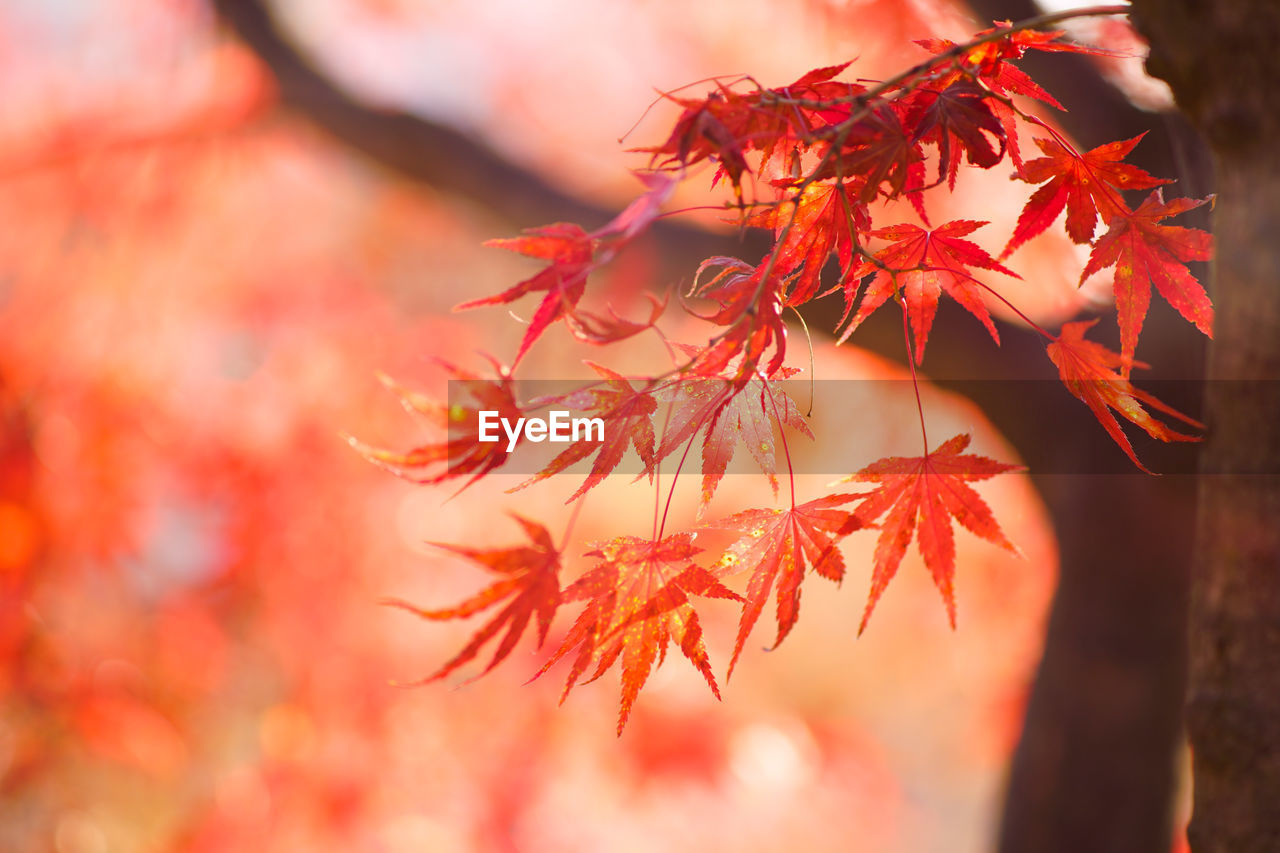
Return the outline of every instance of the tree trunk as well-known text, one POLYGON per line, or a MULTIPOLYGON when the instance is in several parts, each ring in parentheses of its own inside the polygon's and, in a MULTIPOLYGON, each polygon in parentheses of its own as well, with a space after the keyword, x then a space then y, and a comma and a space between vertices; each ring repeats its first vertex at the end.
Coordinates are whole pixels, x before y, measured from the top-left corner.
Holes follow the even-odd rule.
POLYGON ((1219 197, 1215 212, 1217 255, 1211 279, 1216 310, 1215 340, 1210 349, 1205 418, 1209 431, 1202 459, 1189 640, 1191 665, 1187 717, 1193 756, 1195 810, 1188 836, 1196 853, 1280 851, 1280 394, 1276 393, 1280 376, 1280 92, 1275 53, 1280 40, 1280 6, 1272 0, 1138 0, 1139 26, 1153 43, 1149 70, 1171 82, 1180 106, 1207 137, 1214 155, 1219 197))
POLYGON ((1212 347, 1205 413, 1210 431, 1201 486, 1191 614, 1191 679, 1187 714, 1194 756, 1196 810, 1189 835, 1195 851, 1280 851, 1280 478, 1280 399, 1274 382, 1260 381, 1280 375, 1280 165, 1223 163, 1219 181, 1223 200, 1215 222, 1218 236, 1216 336, 1223 342, 1212 347))

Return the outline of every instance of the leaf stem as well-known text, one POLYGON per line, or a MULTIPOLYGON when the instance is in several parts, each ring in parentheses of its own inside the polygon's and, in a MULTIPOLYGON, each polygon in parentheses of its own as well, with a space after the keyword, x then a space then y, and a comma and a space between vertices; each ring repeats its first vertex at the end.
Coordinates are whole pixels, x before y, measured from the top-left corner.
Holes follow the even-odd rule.
POLYGON ((573 502, 573 507, 566 528, 562 537, 562 542, 558 549, 562 553, 568 548, 573 530, 579 517, 586 495, 584 494, 577 500, 573 502))
POLYGON ((805 414, 806 418, 811 417, 813 411, 815 395, 815 381, 816 377, 815 356, 813 341, 808 325, 803 316, 795 305, 789 306, 800 322, 805 335, 808 347, 810 368, 809 373, 809 380, 810 400, 808 410, 805 414))
POLYGON ((672 482, 663 511, 661 521, 655 541, 659 541, 665 529, 665 524, 668 516, 678 479, 689 452, 698 433, 696 430, 690 437, 672 478, 672 482))
MULTIPOLYGON (((654 509, 652 535, 653 541, 658 541, 659 535, 659 512, 661 504, 661 496, 660 473, 662 458, 656 458, 654 464, 654 509)), ((666 434, 675 403, 670 401, 667 406, 662 429, 662 436, 666 434)))
POLYGON ((902 303, 904 342, 906 346, 907 361, 910 371, 924 445, 924 455, 927 456, 929 452, 929 446, 918 377, 911 342, 905 294, 902 303))
POLYGON ((789 447, 785 433, 785 426, 778 409, 777 402, 770 390, 768 381, 761 377, 763 387, 762 394, 769 401, 774 412, 774 416, 787 465, 789 482, 791 509, 796 509, 795 482, 794 469, 789 451, 789 447))

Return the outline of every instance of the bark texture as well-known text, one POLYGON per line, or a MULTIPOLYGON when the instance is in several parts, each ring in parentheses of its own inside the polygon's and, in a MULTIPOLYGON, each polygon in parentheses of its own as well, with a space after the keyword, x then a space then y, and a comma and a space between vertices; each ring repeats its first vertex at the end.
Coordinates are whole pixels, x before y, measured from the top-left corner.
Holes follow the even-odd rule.
POLYGON ((1188 834, 1195 853, 1249 853, 1280 850, 1280 393, 1280 173, 1280 62, 1280 5, 1271 0, 1138 0, 1138 24, 1153 43, 1149 70, 1170 81, 1181 107, 1207 137, 1214 156, 1219 196, 1213 220, 1218 249, 1211 282, 1217 313, 1204 409, 1209 432, 1203 455, 1191 605, 1190 662, 1187 722, 1193 753, 1195 811, 1188 834))

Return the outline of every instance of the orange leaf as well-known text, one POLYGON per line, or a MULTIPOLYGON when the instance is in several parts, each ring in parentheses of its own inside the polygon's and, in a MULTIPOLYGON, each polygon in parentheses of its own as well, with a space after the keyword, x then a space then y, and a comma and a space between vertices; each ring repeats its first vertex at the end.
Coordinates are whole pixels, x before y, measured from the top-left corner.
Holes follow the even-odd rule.
POLYGON ((735 258, 717 256, 705 260, 698 269, 691 294, 713 300, 720 308, 707 316, 689 311, 701 319, 730 328, 718 335, 715 342, 697 353, 689 370, 705 376, 716 376, 726 369, 730 362, 739 359, 734 381, 740 384, 747 382, 771 344, 776 349, 766 368, 772 375, 781 368, 785 357, 786 327, 782 317, 785 306, 785 280, 768 257, 756 267, 735 258), (704 283, 698 282, 703 272, 716 266, 722 270, 704 283))
MULTIPOLYGON (((718 378, 695 376, 678 379, 664 386, 657 395, 660 401, 671 403, 673 407, 655 459, 664 459, 685 442, 702 433, 702 510, 710 502, 734 455, 737 445, 742 444, 768 478, 773 490, 777 491, 777 468, 774 436, 775 426, 780 430, 788 427, 812 439, 813 435, 795 403, 774 382, 755 372, 744 384, 725 376, 718 378)), ((782 369, 776 376, 782 380, 795 373, 791 369, 782 369)), ((699 348, 683 347, 688 352, 697 353, 699 348)))
POLYGON ((536 401, 562 403, 585 411, 598 412, 604 423, 602 439, 575 441, 532 478, 509 491, 521 489, 547 478, 594 454, 596 459, 586 480, 565 503, 572 502, 600 483, 621 461, 629 446, 633 446, 644 465, 645 473, 652 471, 655 460, 655 439, 652 416, 656 409, 655 400, 648 389, 635 390, 627 378, 603 366, 587 362, 605 380, 603 388, 591 388, 549 400, 536 401))
POLYGON ((691 558, 702 550, 692 545, 692 535, 681 532, 657 541, 624 535, 598 544, 586 555, 601 559, 595 566, 563 591, 564 601, 584 600, 589 602, 568 633, 561 646, 534 677, 544 674, 553 664, 576 648, 577 652, 562 694, 562 701, 590 665, 596 668, 586 682, 597 679, 621 658, 622 696, 617 732, 620 736, 639 692, 652 670, 663 662, 668 643, 674 640, 707 682, 716 697, 720 697, 703 640, 698 616, 689 600, 690 595, 735 599, 740 597, 722 585, 712 573, 694 564, 691 558))
POLYGON ((858 243, 858 232, 867 230, 870 221, 865 204, 859 200, 859 188, 855 182, 837 182, 832 184, 818 183, 809 185, 792 204, 782 204, 762 209, 748 218, 748 225, 773 229, 777 238, 786 233, 785 239, 775 254, 775 268, 780 274, 788 275, 799 270, 786 300, 786 305, 800 305, 812 299, 819 289, 821 272, 831 252, 836 251, 842 277, 847 275, 852 267, 854 246, 858 243))

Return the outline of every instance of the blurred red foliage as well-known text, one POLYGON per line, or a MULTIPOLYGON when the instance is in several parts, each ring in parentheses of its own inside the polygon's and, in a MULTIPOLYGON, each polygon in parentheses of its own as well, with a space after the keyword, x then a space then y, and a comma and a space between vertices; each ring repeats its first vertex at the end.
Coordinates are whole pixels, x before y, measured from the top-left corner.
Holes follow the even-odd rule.
MULTIPOLYGON (((856 597, 813 602, 781 665, 764 658, 735 677, 731 701, 716 705, 693 670, 655 672, 623 741, 614 740, 615 691, 582 689, 559 711, 555 683, 521 687, 511 673, 457 692, 390 687, 435 667, 475 626, 424 632, 416 621, 375 605, 386 594, 443 602, 462 599, 482 583, 458 558, 423 547, 423 540, 496 542, 492 523, 435 493, 416 492, 363 462, 341 439, 341 431, 403 444, 420 436, 373 378, 382 369, 419 387, 440 387, 446 377, 423 354, 483 349, 502 319, 450 318, 444 309, 512 282, 520 267, 479 246, 500 228, 473 207, 398 182, 275 111, 271 84, 253 59, 216 33, 203 6, 182 0, 123 0, 95 13, 31 12, 0 16, 5 78, 18 80, 0 118, 0 648, 0 850, 585 850, 626 848, 774 850, 915 849, 944 837, 981 844, 1016 715, 1000 712, 1031 668, 1055 558, 1042 511, 1023 483, 993 495, 1030 562, 967 553, 969 626, 950 636, 922 569, 885 608, 886 630, 853 648, 856 597), (981 614, 1013 611, 997 629, 983 629, 981 614), (112 50, 130 61, 110 74, 112 50)), ((888 371, 874 359, 825 350, 829 371, 888 371)), ((855 589, 866 588, 870 548, 847 554, 855 589)), ((704 627, 726 649, 735 628, 729 609, 704 627)), ((617 497, 582 529, 631 510, 617 497)), ((981 415, 956 404, 953 418, 979 424, 981 415)), ((400 4, 376 3, 376 14, 401 14, 400 4)))

